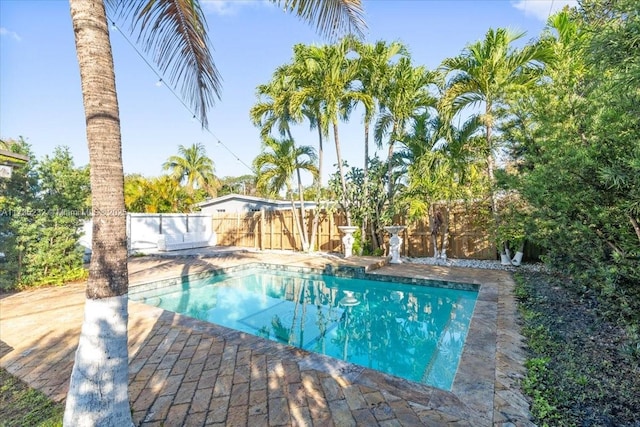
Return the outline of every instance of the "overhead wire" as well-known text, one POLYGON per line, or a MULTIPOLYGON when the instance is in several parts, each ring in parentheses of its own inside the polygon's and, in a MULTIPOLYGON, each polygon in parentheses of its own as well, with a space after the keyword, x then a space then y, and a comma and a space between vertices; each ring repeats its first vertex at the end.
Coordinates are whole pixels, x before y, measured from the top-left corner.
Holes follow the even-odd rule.
MULTIPOLYGON (((140 51, 137 47, 116 24, 109 16, 108 18, 111 23, 111 27, 117 31, 125 40, 143 61, 147 66, 158 78, 157 85, 162 85, 165 81, 162 76, 140 51)), ((207 127, 202 128, 211 135, 217 143, 229 152, 235 159, 253 173, 253 168, 248 165, 234 152, 225 144, 207 127)), ((164 84, 170 92, 192 116, 192 120, 199 122, 202 126, 202 122, 180 96, 175 91, 171 86, 164 84)))

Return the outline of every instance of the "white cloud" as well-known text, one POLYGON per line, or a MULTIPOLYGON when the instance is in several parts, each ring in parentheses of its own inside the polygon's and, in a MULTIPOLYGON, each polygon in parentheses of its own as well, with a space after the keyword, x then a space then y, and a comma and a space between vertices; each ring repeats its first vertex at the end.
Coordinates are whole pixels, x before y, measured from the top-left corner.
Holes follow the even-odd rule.
POLYGON ((4 37, 4 36, 13 38, 13 39, 17 41, 21 41, 21 37, 15 32, 8 29, 4 27, 0 27, 0 36, 4 37))
POLYGON ((259 1, 255 0, 202 0, 201 2, 204 11, 219 15, 233 15, 238 13, 239 9, 246 7, 252 7, 268 5, 272 5, 271 1, 263 0, 259 1))
POLYGON ((524 12, 526 15, 533 16, 542 21, 546 22, 549 15, 551 15, 559 11, 565 6, 574 7, 578 6, 578 0, 518 0, 511 2, 512 6, 524 12))

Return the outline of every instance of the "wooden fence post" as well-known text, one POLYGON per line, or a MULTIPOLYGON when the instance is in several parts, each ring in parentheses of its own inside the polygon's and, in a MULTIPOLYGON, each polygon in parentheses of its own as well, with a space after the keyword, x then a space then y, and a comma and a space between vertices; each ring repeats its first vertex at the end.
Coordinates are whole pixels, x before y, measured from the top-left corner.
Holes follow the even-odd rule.
POLYGON ((260 222, 259 226, 260 234, 260 242, 259 246, 260 250, 264 250, 264 229, 265 213, 265 209, 263 206, 260 210, 260 222))
POLYGON ((333 237, 332 233, 333 229, 333 214, 329 212, 327 215, 328 219, 328 234, 329 238, 328 245, 329 251, 333 251, 334 250, 333 245, 333 237))
POLYGON ((235 244, 237 245, 240 240, 240 212, 236 212, 236 217, 235 244))

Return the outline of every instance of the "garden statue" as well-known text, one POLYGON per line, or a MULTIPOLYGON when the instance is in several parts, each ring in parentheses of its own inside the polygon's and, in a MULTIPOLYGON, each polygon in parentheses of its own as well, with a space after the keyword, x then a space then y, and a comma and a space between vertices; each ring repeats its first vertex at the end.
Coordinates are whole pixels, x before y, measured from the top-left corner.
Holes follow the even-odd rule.
POLYGON ((400 250, 403 240, 398 234, 400 232, 406 228, 405 226, 388 226, 383 228, 392 235, 389 241, 390 249, 389 254, 390 252, 391 259, 389 262, 393 264, 397 264, 402 263, 400 256, 400 250))

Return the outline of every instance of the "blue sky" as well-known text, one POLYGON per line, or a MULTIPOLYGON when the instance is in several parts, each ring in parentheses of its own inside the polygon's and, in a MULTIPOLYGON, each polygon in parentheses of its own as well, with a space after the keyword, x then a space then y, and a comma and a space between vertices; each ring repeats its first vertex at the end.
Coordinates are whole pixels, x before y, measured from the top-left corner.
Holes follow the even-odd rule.
MULTIPOLYGON (((158 78, 118 31, 111 30, 122 128, 123 158, 125 173, 139 173, 149 177, 162 174, 161 164, 177 151, 177 146, 202 142, 215 164, 217 176, 237 176, 251 172, 247 167, 260 150, 259 131, 249 121, 249 110, 256 103, 255 89, 257 85, 268 82, 275 68, 291 60, 293 45, 297 43, 320 44, 325 42, 309 25, 261 0, 234 0, 230 1, 203 1, 214 50, 214 59, 223 79, 222 97, 209 114, 210 132, 203 131, 192 115, 166 87, 158 84, 158 78)), ((77 165, 88 164, 81 91, 68 3, 64 1, 0 0, 0 135, 2 139, 25 137, 38 158, 52 153, 55 146, 66 145, 70 148, 77 165)), ((549 13, 574 0, 469 0, 465 1, 411 0, 364 0, 365 16, 368 28, 365 40, 400 40, 408 46, 415 63, 433 69, 446 57, 455 56, 469 43, 481 39, 489 28, 506 27, 527 31, 526 39, 536 38, 540 33, 549 13)), ((361 115, 355 113, 348 124, 341 124, 340 132, 343 155, 350 165, 363 167, 361 115)), ((317 146, 316 133, 303 126, 293 132, 298 144, 317 146)), ((334 172, 335 152, 333 141, 328 141, 325 151, 327 172, 334 172)), ((115 22, 129 38, 125 24, 115 22)))

